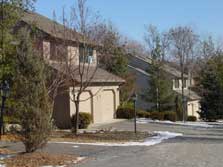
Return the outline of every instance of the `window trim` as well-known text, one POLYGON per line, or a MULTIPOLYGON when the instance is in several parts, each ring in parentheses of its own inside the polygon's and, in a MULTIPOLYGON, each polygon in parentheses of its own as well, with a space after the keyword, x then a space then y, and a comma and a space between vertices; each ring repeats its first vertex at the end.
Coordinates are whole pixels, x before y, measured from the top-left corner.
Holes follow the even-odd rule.
POLYGON ((183 79, 182 83, 184 88, 187 88, 187 79, 183 79))
POLYGON ((85 49, 84 48, 80 46, 79 49, 79 62, 81 63, 85 63, 92 64, 94 59, 94 49, 90 47, 86 48, 87 50, 86 58, 84 55, 81 55, 82 53, 81 49, 85 49))
POLYGON ((174 85, 175 89, 179 89, 180 87, 180 83, 179 79, 175 79, 174 81, 174 85), (177 87, 177 85, 178 85, 178 86, 177 87))

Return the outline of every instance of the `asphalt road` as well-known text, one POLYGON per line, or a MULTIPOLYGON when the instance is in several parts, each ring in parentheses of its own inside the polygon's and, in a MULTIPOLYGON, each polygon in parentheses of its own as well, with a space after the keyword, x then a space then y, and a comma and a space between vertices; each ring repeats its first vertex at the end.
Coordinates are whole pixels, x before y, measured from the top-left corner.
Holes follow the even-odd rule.
MULTIPOLYGON (((144 124, 137 127, 141 130, 158 131, 169 131, 183 133, 184 135, 183 137, 179 137, 172 139, 167 140, 160 144, 154 146, 146 147, 124 147, 102 148, 97 154, 93 155, 94 159, 89 160, 77 166, 82 167, 223 167, 223 128, 195 128, 179 126, 175 126, 154 124, 144 124)), ((117 124, 103 126, 103 128, 107 128, 112 127, 119 129, 131 130, 129 129, 133 127, 131 122, 124 122, 120 123, 115 123, 117 124)))
MULTIPOLYGON (((147 147, 143 146, 125 147, 114 147, 77 145, 71 144, 61 144, 49 143, 47 147, 44 150, 44 151, 56 153, 61 153, 81 155, 82 156, 90 158, 82 163, 75 166, 82 167, 223 167, 223 128, 195 128, 178 126, 153 124, 148 124, 137 125, 139 130, 154 131, 166 131, 182 133, 184 134, 184 136, 171 139, 167 140, 160 144, 152 146, 147 147)), ((98 126, 95 128, 107 128, 111 127, 124 130, 129 130, 133 128, 133 122, 122 122, 104 126, 98 126)), ((21 144, 16 143, 14 144, 10 144, 11 149, 19 150, 23 149, 21 144)))

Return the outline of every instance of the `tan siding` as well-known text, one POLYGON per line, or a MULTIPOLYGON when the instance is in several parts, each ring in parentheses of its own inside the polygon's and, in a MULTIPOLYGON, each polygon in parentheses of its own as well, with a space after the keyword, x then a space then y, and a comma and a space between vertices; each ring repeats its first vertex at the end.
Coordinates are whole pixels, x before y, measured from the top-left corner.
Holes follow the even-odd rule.
POLYGON ((68 60, 70 63, 74 63, 76 65, 80 64, 79 63, 79 51, 78 47, 68 46, 67 50, 68 48, 68 60))
POLYGON ((193 116, 197 117, 198 120, 199 118, 199 114, 198 113, 200 110, 200 105, 198 100, 194 101, 192 101, 188 102, 187 109, 188 116, 193 116))
MULTIPOLYGON (((80 110, 81 112, 85 112, 92 113, 93 117, 93 122, 96 123, 108 122, 114 119, 115 115, 115 112, 119 104, 119 93, 118 86, 102 86, 104 87, 98 86, 90 86, 92 87, 88 87, 87 92, 84 92, 81 98, 84 99, 85 99, 91 95, 94 98, 89 99, 81 104, 80 106, 80 110)), ((70 100, 71 115, 75 113, 75 104, 71 101, 70 100)), ((70 87, 70 92, 71 92, 72 89, 70 87)), ((70 96, 72 96, 71 93, 70 94, 70 96)))
POLYGON ((46 41, 43 41, 43 56, 45 60, 49 60, 50 58, 50 42, 46 41))

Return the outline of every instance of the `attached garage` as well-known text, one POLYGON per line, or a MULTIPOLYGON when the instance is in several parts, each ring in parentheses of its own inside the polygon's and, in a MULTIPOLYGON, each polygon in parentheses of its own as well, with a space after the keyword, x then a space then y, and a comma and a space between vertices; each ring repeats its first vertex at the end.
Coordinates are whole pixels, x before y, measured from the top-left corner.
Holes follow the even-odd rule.
MULTIPOLYGON (((108 123, 112 121, 115 117, 115 112, 118 107, 120 102, 119 95, 119 88, 122 83, 126 82, 120 78, 109 73, 99 68, 95 74, 94 79, 92 79, 91 85, 87 87, 80 97, 81 98, 80 107, 80 112, 90 113, 93 119, 93 123, 108 123)), ((58 97, 56 101, 54 108, 54 112, 57 113, 55 118, 57 127, 62 128, 69 128, 70 122, 70 117, 75 114, 76 110, 74 102, 72 100, 72 93, 73 89, 70 87, 65 99, 62 97, 58 97), (65 103, 67 108, 63 107, 65 103)), ((92 69, 88 71, 93 71, 92 69)), ((79 90, 77 86, 77 91, 79 90)))

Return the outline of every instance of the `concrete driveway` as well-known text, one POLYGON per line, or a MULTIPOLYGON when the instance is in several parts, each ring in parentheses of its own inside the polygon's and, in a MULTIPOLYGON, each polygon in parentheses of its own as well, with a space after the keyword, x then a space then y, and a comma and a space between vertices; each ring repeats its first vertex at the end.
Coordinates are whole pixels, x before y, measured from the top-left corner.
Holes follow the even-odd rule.
MULTIPOLYGON (((57 153, 76 154, 86 157, 89 157, 89 159, 82 163, 76 166, 81 167, 222 167, 223 165, 223 128, 202 128, 188 127, 169 125, 163 125, 157 124, 150 123, 146 124, 142 124, 138 125, 138 130, 155 131, 166 131, 182 133, 184 134, 184 136, 171 139, 167 140, 160 144, 148 147, 143 146, 119 147, 92 146, 68 144, 61 144, 49 143, 47 147, 43 150, 45 151, 57 153)), ((133 123, 129 121, 125 121, 108 125, 100 125, 91 128, 108 128, 112 127, 121 130, 131 130, 133 127, 133 123)), ((17 143, 17 144, 10 145, 11 149, 21 150, 22 145, 17 143)))

